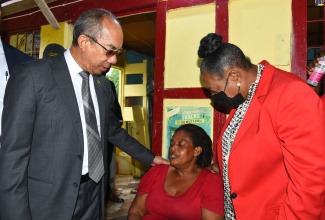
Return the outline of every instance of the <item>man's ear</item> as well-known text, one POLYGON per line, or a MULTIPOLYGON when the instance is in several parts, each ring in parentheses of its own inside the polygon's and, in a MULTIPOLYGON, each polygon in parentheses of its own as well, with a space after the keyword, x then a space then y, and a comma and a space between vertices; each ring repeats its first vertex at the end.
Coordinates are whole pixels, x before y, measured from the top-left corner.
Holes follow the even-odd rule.
POLYGON ((197 147, 195 147, 194 152, 194 156, 197 156, 201 154, 202 150, 203 149, 199 146, 197 147))
POLYGON ((82 36, 81 34, 78 38, 78 44, 81 50, 84 51, 88 45, 89 41, 89 38, 86 36, 82 34, 82 36))

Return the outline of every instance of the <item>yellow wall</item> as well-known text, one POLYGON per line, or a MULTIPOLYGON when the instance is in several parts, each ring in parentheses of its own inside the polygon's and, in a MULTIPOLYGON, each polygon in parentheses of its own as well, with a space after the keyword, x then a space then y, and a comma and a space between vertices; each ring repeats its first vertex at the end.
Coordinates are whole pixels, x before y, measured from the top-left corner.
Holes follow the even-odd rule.
POLYGON ((201 87, 200 80, 200 75, 197 52, 200 40, 206 34, 215 31, 215 4, 208 4, 206 5, 177 9, 168 11, 166 21, 166 46, 165 69, 165 88, 201 87))
POLYGON ((71 45, 73 32, 73 25, 71 25, 66 22, 60 22, 61 29, 55 30, 50 26, 52 25, 45 25, 41 27, 40 40, 41 38, 40 49, 40 56, 38 57, 42 58, 44 49, 47 45, 52 43, 56 43, 61 45, 66 49, 71 45))
POLYGON ((18 35, 11 35, 10 38, 10 45, 12 45, 12 46, 17 48, 17 43, 18 45, 17 41, 18 43, 18 35))
MULTIPOLYGON (((166 41, 165 74, 165 88, 185 88, 202 87, 200 79, 199 61, 197 53, 199 45, 200 39, 210 32, 215 32, 215 9, 216 5, 214 3, 210 4, 171 10, 167 12, 166 23, 166 41)), ((162 157, 167 158, 167 124, 168 116, 166 111, 167 107, 179 106, 182 107, 210 107, 212 116, 213 109, 211 105, 211 101, 207 99, 164 99, 164 112, 162 157)), ((211 123, 211 132, 213 125, 211 123)))
POLYGON ((290 71, 291 47, 292 23, 291 4, 291 0, 229 0, 229 42, 239 46, 247 56, 251 58, 252 63, 257 63, 263 60, 267 60, 272 64, 284 70, 290 71))
POLYGON ((14 46, 15 47, 23 52, 26 52, 26 45, 27 37, 27 33, 22 33, 24 34, 19 34, 11 35, 10 40, 10 45, 14 46))

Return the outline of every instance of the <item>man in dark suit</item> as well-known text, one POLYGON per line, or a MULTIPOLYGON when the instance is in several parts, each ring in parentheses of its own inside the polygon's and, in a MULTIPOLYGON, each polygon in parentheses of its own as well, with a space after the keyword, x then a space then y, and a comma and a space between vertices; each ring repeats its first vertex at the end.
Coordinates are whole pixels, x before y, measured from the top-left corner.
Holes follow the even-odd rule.
MULTIPOLYGON (((1 128, 1 118, 3 107, 3 101, 5 89, 6 86, 12 70, 15 65, 19 63, 28 61, 33 59, 32 57, 24 53, 18 49, 11 46, 11 45, 7 44, 1 40, 0 41, 0 141, 1 139, 1 133, 2 135, 1 128)), ((0 1, 0 19, 1 21, 2 9, 1 4, 5 1, 0 1)))
POLYGON ((117 62, 117 56, 122 52, 123 34, 121 26, 113 14, 103 9, 92 9, 83 13, 77 20, 74 26, 72 46, 62 56, 58 56, 51 59, 43 59, 17 65, 9 79, 5 95, 3 117, 3 138, 0 153, 0 218, 4 220, 24 219, 43 220, 65 220, 100 219, 104 214, 105 195, 107 184, 108 165, 107 160, 107 141, 111 142, 136 159, 148 165, 167 163, 168 161, 156 155, 130 136, 120 126, 118 119, 114 113, 114 98, 110 83, 102 74, 113 64, 117 62), (96 169, 92 168, 96 157, 96 169), (89 87, 85 88, 85 80, 89 87), (97 151, 89 151, 95 147, 97 151), (89 76, 89 85, 87 80, 89 76))

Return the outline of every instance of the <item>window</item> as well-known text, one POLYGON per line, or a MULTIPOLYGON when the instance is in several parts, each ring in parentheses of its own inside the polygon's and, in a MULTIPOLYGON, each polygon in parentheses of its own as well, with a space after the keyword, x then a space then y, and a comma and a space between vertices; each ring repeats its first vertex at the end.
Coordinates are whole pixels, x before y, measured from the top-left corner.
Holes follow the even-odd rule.
MULTIPOLYGON (((324 56, 325 55, 324 46, 325 42, 324 37, 324 24, 325 26, 324 17, 324 1, 316 0, 307 0, 307 40, 306 38, 307 46, 307 62, 310 62, 320 56, 324 56)), ((320 86, 315 88, 316 92, 320 95, 324 94, 324 80, 322 80, 321 79, 320 86)))
POLYGON ((324 55, 324 8, 323 4, 319 4, 319 0, 307 0, 307 61, 311 61, 320 56, 324 55), (321 6, 316 6, 318 4, 321 6))

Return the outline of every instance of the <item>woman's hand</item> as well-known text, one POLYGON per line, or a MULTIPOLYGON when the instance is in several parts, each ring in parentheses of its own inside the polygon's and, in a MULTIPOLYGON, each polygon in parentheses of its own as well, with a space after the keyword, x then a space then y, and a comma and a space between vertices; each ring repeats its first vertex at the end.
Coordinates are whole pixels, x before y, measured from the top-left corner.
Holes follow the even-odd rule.
POLYGON ((219 175, 220 171, 219 167, 217 163, 214 163, 210 165, 209 170, 213 173, 218 173, 219 175))
MULTIPOLYGON (((319 61, 322 59, 319 58, 317 58, 311 62, 307 64, 306 69, 308 79, 310 75, 311 75, 319 61)), ((319 84, 315 87, 313 86, 310 87, 319 95, 320 95, 320 87, 321 83, 317 83, 319 84)))
POLYGON ((309 77, 314 70, 315 66, 317 65, 320 60, 320 58, 317 58, 315 59, 311 62, 307 64, 306 69, 306 70, 308 77, 309 77))

